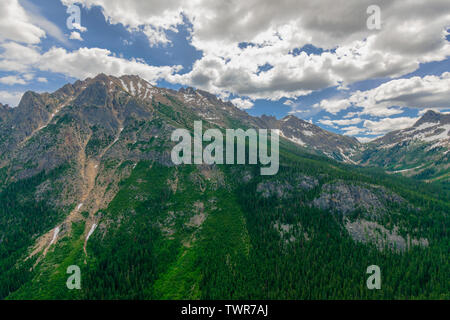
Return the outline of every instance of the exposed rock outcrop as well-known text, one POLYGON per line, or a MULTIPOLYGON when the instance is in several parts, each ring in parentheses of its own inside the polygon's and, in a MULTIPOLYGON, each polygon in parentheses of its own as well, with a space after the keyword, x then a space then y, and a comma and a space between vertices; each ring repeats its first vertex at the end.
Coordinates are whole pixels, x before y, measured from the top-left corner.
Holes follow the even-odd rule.
POLYGON ((376 222, 369 221, 361 219, 353 222, 347 221, 345 227, 352 239, 358 242, 375 244, 379 250, 383 250, 386 248, 398 251, 405 251, 414 246, 418 246, 427 247, 429 244, 428 240, 423 238, 417 239, 411 238, 408 234, 405 240, 405 238, 398 234, 398 228, 396 227, 391 231, 376 222))

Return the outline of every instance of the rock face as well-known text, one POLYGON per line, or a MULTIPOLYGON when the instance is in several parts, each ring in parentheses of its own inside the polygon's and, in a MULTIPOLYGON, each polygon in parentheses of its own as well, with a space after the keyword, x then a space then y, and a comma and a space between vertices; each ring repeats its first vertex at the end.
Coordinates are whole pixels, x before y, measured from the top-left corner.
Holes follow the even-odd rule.
POLYGON ((352 239, 358 242, 365 243, 372 243, 376 245, 379 250, 383 250, 387 248, 391 250, 402 251, 408 250, 414 246, 418 246, 427 247, 429 244, 428 240, 423 238, 417 239, 413 239, 408 235, 406 239, 398 234, 398 228, 396 227, 391 231, 376 222, 364 220, 357 220, 353 222, 347 221, 345 227, 352 239))
POLYGON ((450 148, 450 114, 442 114, 432 111, 428 111, 425 115, 416 122, 412 127, 405 129, 392 132, 366 145, 364 151, 360 154, 355 155, 352 159, 365 166, 380 166, 385 168, 389 172, 402 174, 408 176, 414 176, 421 179, 428 180, 437 180, 448 181, 450 178, 449 172, 450 156, 449 152, 450 148))
POLYGON ((341 214, 345 215, 360 209, 368 216, 377 216, 386 212, 387 205, 393 202, 400 203, 404 201, 401 197, 388 191, 383 188, 372 186, 365 186, 355 185, 340 181, 332 183, 328 183, 323 186, 321 195, 317 198, 313 200, 312 205, 317 208, 324 210, 333 210, 341 214))

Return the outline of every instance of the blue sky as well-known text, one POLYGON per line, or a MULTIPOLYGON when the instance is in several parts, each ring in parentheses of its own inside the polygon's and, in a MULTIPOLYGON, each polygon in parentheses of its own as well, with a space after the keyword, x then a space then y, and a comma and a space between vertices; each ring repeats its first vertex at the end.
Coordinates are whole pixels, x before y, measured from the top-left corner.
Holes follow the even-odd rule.
POLYGON ((268 114, 280 118, 292 114, 335 132, 357 136, 364 141, 391 130, 407 127, 428 109, 449 112, 450 55, 448 30, 450 7, 440 0, 424 1, 423 5, 437 9, 425 12, 419 1, 412 7, 405 8, 402 0, 386 6, 385 1, 370 1, 380 4, 381 30, 368 30, 364 1, 349 1, 340 18, 341 11, 330 12, 328 0, 318 1, 319 9, 299 1, 304 8, 296 13, 291 1, 282 1, 272 8, 268 1, 266 10, 274 10, 272 15, 261 9, 261 3, 250 1, 244 5, 237 1, 229 14, 222 5, 208 3, 202 6, 202 1, 194 5, 181 0, 167 3, 151 1, 55 0, 12 0, 0 26, 0 102, 15 105, 24 91, 52 92, 69 82, 88 76, 97 71, 115 75, 131 71, 157 85, 176 89, 191 86, 209 91, 234 102, 252 115, 268 114), (80 29, 68 30, 66 22, 69 17, 66 9, 73 4, 80 8, 80 29), (315 19, 307 20, 314 14, 323 15, 322 20, 330 22, 314 25, 315 19), (19 22, 18 26, 10 29, 4 26, 19 22), (357 13, 350 22, 347 12, 357 13))

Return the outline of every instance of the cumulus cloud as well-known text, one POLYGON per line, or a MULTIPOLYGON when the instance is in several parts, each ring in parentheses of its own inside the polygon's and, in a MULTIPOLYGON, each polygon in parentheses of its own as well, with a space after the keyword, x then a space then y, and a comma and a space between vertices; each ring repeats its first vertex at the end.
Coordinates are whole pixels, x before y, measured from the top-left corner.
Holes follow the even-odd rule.
POLYGON ((340 127, 339 129, 343 131, 345 135, 356 136, 362 142, 367 142, 373 139, 389 132, 404 129, 412 126, 420 117, 399 117, 395 118, 384 118, 376 120, 370 120, 354 119, 354 121, 342 120, 319 120, 319 123, 335 127, 344 125, 344 127, 340 127), (356 126, 360 124, 362 121, 362 125, 356 126))
POLYGON ((76 78, 83 79, 87 77, 92 77, 102 72, 110 75, 119 76, 126 74, 131 74, 138 75, 147 80, 151 83, 156 84, 157 79, 167 78, 173 73, 178 71, 183 67, 179 66, 151 66, 135 59, 128 60, 114 56, 109 50, 97 48, 81 48, 75 51, 69 52, 61 48, 52 48, 40 57, 39 63, 36 67, 44 71, 48 71, 60 73, 76 78))
POLYGON ((178 26, 186 19, 192 24, 190 42, 198 50, 203 51, 203 57, 195 63, 191 71, 183 75, 174 75, 166 79, 172 82, 195 86, 222 95, 236 94, 254 99, 267 99, 294 98, 331 86, 345 88, 348 84, 367 79, 384 77, 393 78, 407 74, 417 69, 421 63, 443 60, 450 55, 450 45, 445 39, 449 21, 450 3, 446 0, 425 0, 403 1, 379 0, 349 0, 336 5, 334 0, 311 1, 307 0, 278 0, 219 1, 215 2, 203 0, 138 1, 102 0, 62 0, 64 4, 81 3, 88 8, 99 5, 109 23, 120 23, 132 30, 144 30, 152 45, 171 43, 164 32, 168 30, 176 31, 178 26), (382 17, 382 29, 374 31, 368 30, 366 23, 368 16, 366 11, 369 5, 380 5, 382 17), (318 53, 292 53, 308 44, 324 50, 318 53), (261 72, 260 66, 271 65, 272 69, 261 72))
POLYGON ((378 135, 385 134, 392 131, 404 129, 412 126, 419 118, 411 117, 400 117, 396 118, 386 118, 376 121, 368 120, 364 121, 364 126, 367 130, 367 133, 373 135, 378 135))
POLYGON ((247 99, 237 98, 233 99, 230 101, 239 108, 242 109, 249 109, 253 107, 254 105, 255 104, 251 101, 247 99))
POLYGON ((351 106, 351 102, 347 99, 334 99, 330 100, 326 99, 323 99, 323 100, 313 106, 316 107, 321 108, 325 110, 330 113, 335 114, 350 107, 351 106))
POLYGON ((109 50, 97 48, 81 48, 71 52, 61 48, 53 47, 43 54, 35 47, 26 46, 15 43, 7 43, 2 45, 4 50, 0 57, 0 70, 28 72, 34 70, 48 71, 62 74, 79 79, 83 79, 89 77, 93 77, 100 73, 104 73, 119 76, 126 74, 133 74, 138 75, 147 80, 155 85, 157 80, 169 77, 173 73, 181 70, 182 66, 151 66, 141 61, 134 59, 130 60, 114 56, 109 50))
POLYGON ((82 38, 80 33, 75 31, 74 31, 72 32, 71 33, 69 39, 81 41, 83 41, 83 38, 82 38))
MULTIPOLYGON (((140 1, 136 0, 60 0, 65 5, 80 4, 88 8, 99 6, 107 21, 112 24, 121 24, 131 31, 143 32, 149 40, 150 45, 171 45, 167 31, 177 32, 179 26, 188 22, 190 35, 186 38, 194 48, 202 52, 202 57, 196 61, 189 72, 180 75, 181 66, 152 66, 139 59, 124 59, 107 50, 99 48, 83 48, 73 51, 54 47, 43 53, 36 45, 46 33, 56 38, 61 36, 60 29, 40 16, 39 11, 24 0, 25 12, 17 0, 8 1, 0 25, 0 44, 3 50, 0 55, 0 71, 32 72, 38 70, 61 73, 76 78, 90 77, 101 72, 116 75, 128 73, 137 74, 153 83, 160 79, 179 84, 197 87, 219 95, 223 98, 238 97, 236 103, 242 108, 249 108, 255 99, 278 100, 282 98, 294 99, 331 86, 343 89, 353 82, 376 78, 398 78, 416 70, 421 63, 443 60, 450 56, 450 45, 447 39, 450 15, 450 2, 446 0, 415 0, 411 1, 373 0, 350 0, 336 5, 335 0, 278 0, 219 1, 195 0, 140 1), (382 23, 380 30, 369 30, 366 25, 367 9, 371 4, 381 7, 382 23), (306 45, 314 50, 300 50, 306 45)), ((352 106, 361 106, 363 111, 354 115, 367 114, 378 116, 390 116, 401 113, 404 106, 438 108, 448 102, 448 73, 439 77, 402 79, 393 80, 375 89, 351 94, 349 98, 325 100, 314 106, 335 114, 352 106)), ((81 33, 87 29, 77 25, 69 38, 82 41, 81 33)))
POLYGON ((387 107, 392 105, 405 107, 420 108, 434 107, 435 108, 450 108, 450 73, 446 72, 438 76, 413 77, 406 79, 399 79, 387 82, 374 89, 364 92, 358 92, 353 97, 353 101, 363 106, 369 107, 373 104, 382 107, 387 107))
POLYGON ((450 73, 446 72, 438 76, 413 77, 405 79, 398 79, 386 82, 373 89, 365 91, 358 91, 352 94, 349 98, 333 100, 323 100, 315 106, 334 114, 346 109, 351 106, 361 107, 364 109, 358 114, 367 114, 377 116, 388 116, 404 112, 398 107, 423 108, 450 108, 450 73))
POLYGON ((30 70, 30 65, 32 65, 38 61, 40 57, 40 53, 36 47, 23 45, 13 42, 8 42, 0 45, 2 52, 0 55, 0 71, 9 71, 26 72, 30 70))

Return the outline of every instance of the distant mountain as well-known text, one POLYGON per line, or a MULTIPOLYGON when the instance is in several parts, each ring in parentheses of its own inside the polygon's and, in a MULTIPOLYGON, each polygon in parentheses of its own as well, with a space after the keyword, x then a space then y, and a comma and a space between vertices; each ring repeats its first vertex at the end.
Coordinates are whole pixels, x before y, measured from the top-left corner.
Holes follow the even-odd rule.
MULTIPOLYGON (((229 102, 224 102, 213 95, 204 91, 191 88, 183 88, 178 91, 156 87, 136 76, 123 76, 119 78, 101 74, 94 78, 69 84, 51 94, 39 94, 32 92, 25 93, 17 108, 0 107, 0 116, 4 122, 0 128, 0 148, 4 151, 0 156, 0 164, 19 156, 22 160, 15 165, 12 171, 20 171, 24 161, 29 161, 42 154, 37 152, 34 144, 25 144, 28 140, 34 137, 44 128, 57 126, 63 117, 70 117, 77 121, 75 127, 67 126, 71 137, 76 137, 93 125, 100 130, 93 133, 106 144, 109 139, 113 139, 130 118, 141 119, 151 118, 155 111, 171 113, 165 116, 191 118, 191 126, 194 119, 203 120, 214 126, 229 128, 236 127, 278 129, 281 136, 313 153, 325 155, 339 161, 351 162, 350 158, 361 145, 356 139, 332 133, 292 116, 279 120, 273 117, 252 117, 229 102)), ((67 150, 73 146, 67 144, 62 147, 55 141, 48 140, 47 154, 35 169, 28 168, 24 172, 18 173, 20 177, 30 176, 43 169, 50 169, 75 156, 77 147, 67 150), (59 151, 53 150, 58 146, 59 151), (52 164, 47 165, 50 160, 52 164)), ((76 146, 88 142, 79 141, 76 146)), ((44 135, 50 139, 49 134, 44 135)))
POLYGON ((280 136, 308 150, 317 154, 321 154, 333 159, 349 163, 355 163, 350 159, 361 149, 361 143, 355 138, 332 133, 321 128, 313 124, 300 119, 292 115, 289 115, 278 121, 274 118, 266 117, 264 116, 260 119, 265 122, 265 127, 279 130, 280 136))
POLYGON ((429 181, 449 181, 450 177, 449 171, 450 163, 449 153, 450 147, 450 114, 442 114, 432 111, 427 111, 412 127, 405 129, 392 132, 365 145, 364 151, 352 159, 363 165, 370 165, 381 166, 391 173, 400 173, 407 176, 410 176, 429 181))
MULTIPOLYGON (((377 170, 351 164, 354 160, 370 166, 370 161, 356 158, 372 150, 375 158, 385 140, 376 141, 368 147, 351 138, 332 133, 290 115, 280 120, 270 116, 254 117, 209 93, 191 88, 176 90, 159 88, 136 76, 113 77, 102 74, 67 85, 52 93, 26 92, 17 108, 0 107, 0 299, 341 299, 448 298, 449 228, 450 194, 438 184, 426 184, 416 180, 385 174, 377 170), (192 132, 195 120, 203 120, 203 128, 264 128, 278 130, 280 134, 280 170, 275 176, 260 176, 260 165, 173 165, 170 154, 175 143, 169 138, 175 129, 184 128, 192 132), (383 276, 383 290, 366 290, 366 267, 379 263, 383 276), (67 290, 67 266, 79 265, 82 275, 81 290, 67 290)), ((393 134, 390 144, 401 142, 407 136, 440 137, 449 120, 441 115, 427 114, 423 123, 416 124, 416 131, 393 134)), ((427 148, 442 141, 434 138, 427 143, 427 148)), ((445 147, 439 146, 433 149, 437 157, 445 147)))

